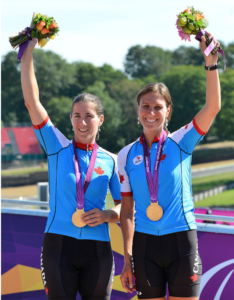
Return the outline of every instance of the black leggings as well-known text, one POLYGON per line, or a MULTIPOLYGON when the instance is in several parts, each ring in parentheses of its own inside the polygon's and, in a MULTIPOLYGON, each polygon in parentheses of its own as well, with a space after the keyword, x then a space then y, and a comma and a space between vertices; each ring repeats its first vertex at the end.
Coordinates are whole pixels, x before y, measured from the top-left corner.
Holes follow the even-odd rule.
POLYGON ((75 300, 78 291, 80 293, 82 300, 110 300, 111 288, 114 275, 114 262, 110 242, 87 240, 78 240, 74 238, 57 234, 47 233, 44 236, 43 245, 41 255, 41 269, 42 277, 45 289, 47 295, 47 299, 60 300, 75 300))

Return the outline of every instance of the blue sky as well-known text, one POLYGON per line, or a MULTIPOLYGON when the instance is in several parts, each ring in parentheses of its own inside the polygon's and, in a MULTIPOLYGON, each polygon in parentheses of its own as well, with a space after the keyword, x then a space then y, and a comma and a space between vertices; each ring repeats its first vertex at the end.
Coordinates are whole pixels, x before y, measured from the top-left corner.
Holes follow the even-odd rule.
POLYGON ((191 2, 183 0, 177 1, 170 0, 166 1, 150 0, 60 0, 55 1, 53 0, 1 0, 1 56, 12 50, 8 38, 15 35, 22 29, 29 25, 33 12, 46 14, 55 18, 60 28, 60 32, 59 36, 45 46, 44 50, 52 50, 60 55, 69 62, 78 61, 92 62, 95 66, 100 66, 107 63, 118 69, 123 69, 123 64, 124 58, 129 48, 134 45, 139 44, 143 46, 148 45, 152 45, 172 50, 182 45, 193 46, 198 47, 198 43, 192 36, 192 43, 181 41, 175 26, 176 16, 179 12, 192 5, 197 9, 202 10, 209 21, 208 31, 215 35, 218 40, 222 40, 226 44, 234 41, 234 36, 232 28, 234 28, 234 1, 224 0, 220 1, 216 0, 209 1, 199 0, 191 2))

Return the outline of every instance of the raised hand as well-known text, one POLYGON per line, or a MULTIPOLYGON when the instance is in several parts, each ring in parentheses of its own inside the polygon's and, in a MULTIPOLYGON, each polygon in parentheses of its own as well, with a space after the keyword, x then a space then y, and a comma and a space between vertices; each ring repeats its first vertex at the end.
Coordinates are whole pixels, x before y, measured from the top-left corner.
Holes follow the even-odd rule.
MULTIPOLYGON (((207 57, 204 53, 204 51, 205 51, 207 47, 206 42, 206 40, 204 36, 201 37, 200 48, 201 50, 204 55, 205 63, 206 61, 206 66, 211 66, 217 63, 218 58, 218 54, 217 51, 214 55, 210 53, 207 57)), ((216 47, 219 47, 220 45, 221 44, 217 41, 216 40, 214 36, 212 36, 209 32, 208 34, 210 38, 212 38, 213 41, 216 47)))

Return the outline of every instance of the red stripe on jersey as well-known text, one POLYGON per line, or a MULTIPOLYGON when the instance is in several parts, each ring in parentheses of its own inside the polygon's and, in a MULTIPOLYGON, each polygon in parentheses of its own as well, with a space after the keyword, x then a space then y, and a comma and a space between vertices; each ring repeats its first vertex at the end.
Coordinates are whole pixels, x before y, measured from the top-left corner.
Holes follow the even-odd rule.
POLYGON ((133 192, 121 192, 121 196, 132 196, 133 194, 133 192))
POLYGON ((36 129, 40 129, 44 127, 48 121, 49 120, 49 116, 47 116, 47 117, 41 124, 37 125, 34 125, 32 126, 36 129))
POLYGON ((207 132, 203 132, 198 126, 195 120, 195 117, 193 120, 193 125, 197 132, 201 135, 205 135, 207 132))
POLYGON ((121 203, 121 200, 115 200, 114 198, 114 203, 121 203))

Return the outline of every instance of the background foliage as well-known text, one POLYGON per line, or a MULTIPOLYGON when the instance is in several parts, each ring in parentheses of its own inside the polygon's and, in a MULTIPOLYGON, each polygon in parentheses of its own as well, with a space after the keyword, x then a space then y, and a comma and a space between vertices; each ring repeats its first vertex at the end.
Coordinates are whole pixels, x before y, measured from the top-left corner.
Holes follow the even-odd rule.
MULTIPOLYGON (((90 63, 82 62, 69 63, 53 52, 36 49, 34 53, 34 66, 40 92, 40 98, 55 126, 69 138, 73 136, 69 117, 72 100, 80 93, 88 92, 97 95, 103 103, 105 115, 105 121, 102 127, 99 144, 110 151, 117 152, 125 145, 135 140, 140 135, 142 130, 141 125, 137 125, 136 102, 136 95, 144 85, 154 82, 164 82, 169 88, 173 102, 173 111, 172 120, 169 124, 169 130, 174 131, 188 123, 204 105, 206 90, 206 75, 203 67, 204 59, 199 49, 192 47, 186 47, 182 46, 173 51, 164 50, 160 47, 135 45, 129 49, 124 62, 124 72, 117 70, 106 64, 101 67, 96 67, 90 63)), ((2 121, 7 123, 12 122, 31 122, 24 102, 20 80, 20 62, 16 59, 17 53, 13 51, 2 57, 2 121)), ((203 142, 207 142, 211 136, 216 136, 220 140, 234 140, 234 42, 226 46, 222 44, 227 59, 227 69, 224 73, 220 69, 220 77, 222 93, 222 108, 203 142)))

